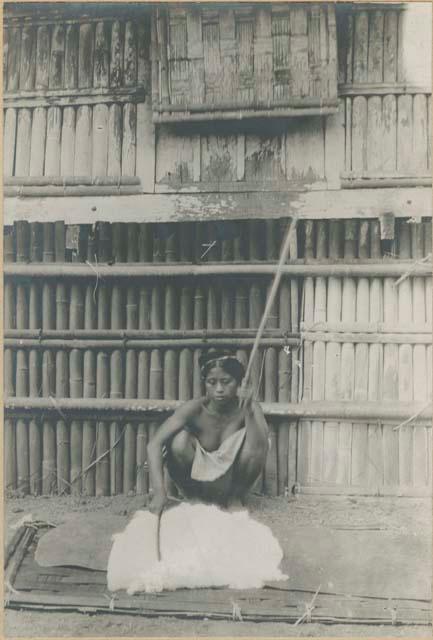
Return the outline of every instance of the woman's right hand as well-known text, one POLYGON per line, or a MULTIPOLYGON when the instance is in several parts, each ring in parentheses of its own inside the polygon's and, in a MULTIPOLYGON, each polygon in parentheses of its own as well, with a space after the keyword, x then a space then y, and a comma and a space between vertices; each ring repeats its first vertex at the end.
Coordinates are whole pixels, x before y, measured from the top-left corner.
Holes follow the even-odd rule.
POLYGON ((150 512, 158 516, 160 516, 162 512, 168 501, 167 497, 165 493, 157 493, 152 496, 150 503, 147 508, 150 512))

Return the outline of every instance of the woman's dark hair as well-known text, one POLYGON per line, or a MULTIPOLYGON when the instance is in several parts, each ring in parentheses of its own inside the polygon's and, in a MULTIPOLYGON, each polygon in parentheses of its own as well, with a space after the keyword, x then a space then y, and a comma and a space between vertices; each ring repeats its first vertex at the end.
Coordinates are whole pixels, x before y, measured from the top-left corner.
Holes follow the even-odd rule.
POLYGON ((222 368, 225 372, 233 377, 239 385, 240 384, 245 374, 245 370, 243 364, 238 360, 234 354, 223 350, 210 350, 199 357, 199 364, 203 380, 205 379, 208 373, 213 367, 218 366, 222 368))

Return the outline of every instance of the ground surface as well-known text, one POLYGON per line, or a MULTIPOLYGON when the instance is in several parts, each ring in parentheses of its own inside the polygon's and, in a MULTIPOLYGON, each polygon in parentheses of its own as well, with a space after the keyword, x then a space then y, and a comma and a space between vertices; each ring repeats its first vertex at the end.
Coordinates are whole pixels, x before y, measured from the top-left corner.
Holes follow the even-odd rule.
MULTIPOLYGON (((235 636, 263 637, 268 636, 296 636, 365 637, 382 636, 405 637, 410 636, 431 637, 431 629, 427 627, 407 627, 304 624, 296 627, 281 623, 261 623, 194 620, 189 621, 162 617, 154 619, 114 615, 89 615, 77 613, 46 613, 6 610, 4 632, 5 638, 20 637, 118 637, 235 636)), ((254 517, 271 527, 286 553, 290 548, 291 528, 296 527, 323 527, 331 529, 367 529, 415 535, 431 540, 431 501, 426 499, 344 497, 340 498, 301 496, 296 500, 257 498, 250 499, 249 508, 254 517)), ((113 498, 76 498, 72 497, 8 499, 6 506, 6 527, 31 513, 35 519, 45 520, 58 524, 64 520, 66 514, 102 511, 118 514, 131 513, 143 506, 142 498, 117 496, 113 498)))

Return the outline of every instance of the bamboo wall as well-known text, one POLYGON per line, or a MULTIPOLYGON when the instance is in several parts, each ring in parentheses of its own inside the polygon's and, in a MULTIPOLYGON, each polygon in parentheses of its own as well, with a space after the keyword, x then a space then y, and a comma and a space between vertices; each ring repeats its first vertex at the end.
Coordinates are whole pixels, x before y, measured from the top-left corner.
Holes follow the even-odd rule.
POLYGON ((146 118, 145 95, 149 90, 149 50, 148 19, 142 18, 120 20, 115 18, 59 21, 47 20, 37 21, 9 20, 4 31, 4 175, 21 177, 34 176, 75 176, 114 177, 139 175, 145 161, 137 150, 137 139, 146 135, 143 123, 146 118))
MULTIPOLYGON (((153 125, 150 17, 145 12, 118 16, 93 10, 81 18, 38 15, 36 19, 8 17, 5 34, 4 167, 7 196, 34 198, 42 210, 48 195, 116 195, 119 222, 91 224, 93 211, 103 212, 96 197, 89 211, 89 225, 76 226, 69 220, 53 223, 19 221, 5 231, 4 262, 17 268, 15 276, 6 276, 4 294, 5 342, 4 373, 7 407, 5 423, 5 485, 9 491, 38 494, 61 492, 107 495, 125 492, 147 493, 149 486, 145 444, 162 419, 161 412, 119 409, 121 399, 172 403, 201 394, 198 358, 202 349, 216 345, 232 346, 246 363, 270 285, 270 274, 230 273, 236 266, 275 265, 287 220, 215 220, 174 223, 122 223, 122 195, 161 192, 179 194, 185 214, 191 192, 217 193, 222 203, 244 190, 244 208, 258 199, 292 197, 295 207, 305 191, 323 192, 368 187, 393 187, 389 202, 398 202, 398 188, 431 184, 431 88, 413 85, 403 72, 403 11, 365 6, 337 14, 339 94, 338 114, 262 120, 260 126, 244 121, 153 125), (107 268, 124 265, 156 268, 153 276, 110 277, 107 268), (193 269, 216 264, 227 272, 194 275, 193 269), (115 407, 97 413, 82 409, 93 401, 115 407), (86 277, 63 272, 68 265, 86 268, 86 277), (167 271, 182 264, 192 266, 190 276, 167 271), (40 265, 48 270, 45 279, 35 275, 40 265), (68 410, 65 398, 75 402, 76 410, 68 410)), ((329 204, 325 218, 300 221, 290 254, 290 265, 299 275, 285 274, 252 374, 258 397, 267 406, 272 444, 265 471, 256 488, 270 495, 285 494, 298 482, 303 491, 317 492, 416 495, 430 492, 431 464, 431 430, 425 413, 396 429, 399 419, 389 417, 389 407, 414 414, 431 401, 431 223, 420 210, 413 219, 396 219, 396 226, 368 218, 356 200, 355 219, 335 220, 329 204)), ((250 100, 248 43, 251 36, 247 9, 235 15, 242 56, 237 57, 245 100, 250 100)), ((182 90, 181 46, 167 49, 172 74, 179 73, 177 89, 182 90)), ((181 40, 193 25, 178 11, 170 27, 181 40)), ((208 17, 206 65, 210 66, 215 20, 208 17)), ((220 38, 220 46, 232 55, 227 38, 220 38)), ((380 188, 377 202, 388 202, 380 188)), ((275 43, 282 34, 274 27, 275 43)))
MULTIPOLYGON (((94 277, 82 281, 60 276, 54 279, 8 278, 5 285, 5 392, 8 397, 51 397, 53 405, 65 398, 124 398, 186 400, 201 393, 198 359, 201 350, 215 344, 231 346, 246 363, 263 309, 270 276, 166 278, 163 270, 174 263, 265 262, 277 259, 284 221, 271 220, 224 223, 211 222, 174 225, 103 224, 78 228, 58 224, 18 223, 5 238, 6 262, 83 262, 93 265, 94 277), (161 265, 161 276, 156 279, 129 279, 126 284, 98 277, 98 263, 153 263, 161 265)), ((284 278, 252 376, 258 399, 266 402, 329 401, 365 402, 386 401, 425 403, 431 396, 431 277, 410 275, 400 282, 390 277, 316 277, 284 278)), ((306 490, 376 493, 417 493, 429 490, 431 430, 421 418, 395 431, 389 420, 368 423, 309 421, 270 417, 272 446, 260 488, 272 495, 289 491, 296 481, 306 490)), ((6 487, 25 492, 73 491, 101 495, 147 490, 146 441, 161 419, 153 417, 104 420, 71 418, 60 410, 53 415, 12 413, 5 421, 6 487), (113 450, 81 477, 83 471, 112 446, 113 450)), ((371 268, 385 260, 422 259, 431 252, 431 221, 414 224, 399 220, 395 243, 381 243, 377 221, 302 222, 292 246, 290 258, 324 265, 342 259, 370 260, 371 268)))

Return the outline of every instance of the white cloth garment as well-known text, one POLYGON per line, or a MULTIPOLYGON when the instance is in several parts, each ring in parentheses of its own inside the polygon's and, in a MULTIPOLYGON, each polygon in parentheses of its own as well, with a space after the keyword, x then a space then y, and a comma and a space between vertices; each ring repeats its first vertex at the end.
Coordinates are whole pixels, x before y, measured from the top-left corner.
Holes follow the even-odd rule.
POLYGON ((247 511, 227 512, 215 506, 184 503, 163 513, 160 526, 160 540, 161 562, 157 561, 157 517, 147 511, 138 511, 123 532, 115 535, 108 565, 108 587, 110 591, 125 589, 131 594, 137 592, 157 592, 182 588, 226 587, 238 589, 260 588, 268 581, 284 580, 288 578, 278 569, 283 556, 280 545, 268 527, 252 519, 247 511))
POLYGON ((246 427, 243 427, 225 439, 217 450, 210 452, 204 449, 197 438, 195 444, 195 453, 191 473, 191 477, 193 480, 210 482, 215 480, 225 474, 232 465, 244 441, 246 433, 246 427))

